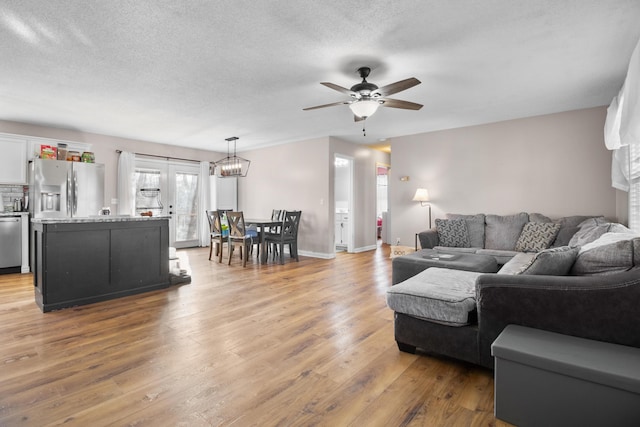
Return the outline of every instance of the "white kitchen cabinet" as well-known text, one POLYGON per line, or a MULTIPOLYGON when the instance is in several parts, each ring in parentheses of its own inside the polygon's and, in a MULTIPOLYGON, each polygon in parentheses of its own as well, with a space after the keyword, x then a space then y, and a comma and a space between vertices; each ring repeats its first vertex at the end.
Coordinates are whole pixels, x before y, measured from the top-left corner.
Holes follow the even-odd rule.
POLYGON ((0 184, 27 184, 27 140, 25 139, 0 136, 0 184))

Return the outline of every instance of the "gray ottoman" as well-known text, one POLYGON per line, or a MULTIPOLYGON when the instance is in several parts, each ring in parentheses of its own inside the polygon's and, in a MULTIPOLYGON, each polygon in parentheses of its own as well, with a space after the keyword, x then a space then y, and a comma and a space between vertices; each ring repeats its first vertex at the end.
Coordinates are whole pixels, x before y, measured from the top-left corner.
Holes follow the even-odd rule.
POLYGON ((495 357, 495 417, 518 426, 622 426, 640 426, 640 349, 638 348, 591 340, 515 325, 508 325, 492 344, 492 353, 495 357))
POLYGON ((392 282, 394 285, 410 278, 424 270, 431 267, 436 267, 467 271, 486 273, 495 273, 499 270, 494 256, 471 254, 457 254, 441 253, 432 249, 423 249, 414 253, 394 258, 392 261, 392 282))

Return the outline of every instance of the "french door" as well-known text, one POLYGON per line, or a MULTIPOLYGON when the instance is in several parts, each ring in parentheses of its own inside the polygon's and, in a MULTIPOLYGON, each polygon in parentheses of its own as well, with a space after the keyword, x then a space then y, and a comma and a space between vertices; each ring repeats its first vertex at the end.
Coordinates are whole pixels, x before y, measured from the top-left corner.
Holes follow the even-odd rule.
POLYGON ((199 165, 158 160, 144 160, 136 159, 136 214, 151 211, 153 215, 169 215, 170 245, 177 248, 194 247, 199 245, 199 217, 200 213, 199 204, 199 165))

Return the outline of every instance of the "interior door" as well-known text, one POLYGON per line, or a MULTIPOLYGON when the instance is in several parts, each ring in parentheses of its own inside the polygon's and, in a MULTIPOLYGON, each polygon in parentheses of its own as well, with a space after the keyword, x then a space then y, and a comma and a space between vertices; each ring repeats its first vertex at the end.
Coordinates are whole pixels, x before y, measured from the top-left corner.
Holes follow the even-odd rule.
POLYGON ((198 215, 202 214, 199 208, 199 166, 195 164, 178 163, 159 160, 136 160, 136 214, 151 211, 153 215, 166 215, 170 217, 169 223, 170 245, 177 248, 194 247, 199 245, 199 224, 198 215))

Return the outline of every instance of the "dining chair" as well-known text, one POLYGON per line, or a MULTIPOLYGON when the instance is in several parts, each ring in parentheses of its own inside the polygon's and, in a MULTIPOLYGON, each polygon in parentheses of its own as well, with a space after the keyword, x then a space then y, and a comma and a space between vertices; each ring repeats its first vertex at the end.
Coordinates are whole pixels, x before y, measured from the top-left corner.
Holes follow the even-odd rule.
MULTIPOLYGON (((299 262, 297 242, 299 225, 301 216, 301 211, 285 211, 282 224, 276 232, 265 233, 264 237, 266 244, 272 244, 278 249, 280 264, 284 264, 284 245, 288 244, 290 256, 299 262)), ((275 247, 274 249, 274 256, 275 254, 275 247)))
MULTIPOLYGON (((285 210, 274 209, 272 210, 271 219, 273 221, 278 221, 283 222, 285 210)), ((274 259, 278 254, 276 245, 266 244, 267 252, 269 252, 273 251, 274 255, 274 259)), ((279 233, 280 225, 267 228, 264 232, 271 233, 279 233)), ((267 258, 269 254, 267 253, 267 258)))
POLYGON ((258 234, 256 230, 246 228, 244 218, 243 212, 238 212, 228 211, 226 215, 229 227, 229 250, 228 263, 230 266, 232 257, 235 247, 235 243, 240 243, 240 256, 243 263, 243 267, 246 267, 246 262, 253 244, 258 244, 258 234))
POLYGON ((214 210, 207 210, 206 215, 209 223, 210 231, 210 247, 209 260, 211 260, 213 249, 215 245, 216 251, 216 257, 218 257, 218 262, 222 263, 223 245, 227 237, 225 231, 222 226, 222 218, 219 212, 214 210))

